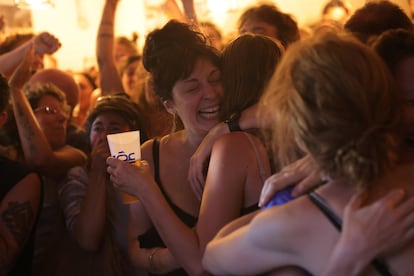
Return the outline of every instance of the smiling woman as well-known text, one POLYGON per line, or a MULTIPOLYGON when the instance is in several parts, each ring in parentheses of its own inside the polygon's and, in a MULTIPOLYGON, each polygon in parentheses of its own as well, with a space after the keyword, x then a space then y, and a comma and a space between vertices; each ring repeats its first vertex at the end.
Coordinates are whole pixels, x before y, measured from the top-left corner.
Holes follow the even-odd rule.
POLYGON ((139 167, 133 166, 112 158, 107 161, 111 179, 119 189, 140 198, 140 202, 130 205, 129 255, 134 265, 153 273, 167 273, 171 275, 193 275, 202 269, 200 265, 201 256, 199 250, 192 244, 176 237, 184 235, 192 239, 192 229, 197 221, 200 205, 187 179, 189 159, 205 135, 219 120, 219 108, 223 92, 219 67, 219 55, 215 49, 207 45, 204 37, 199 33, 192 31, 188 25, 171 20, 165 26, 150 33, 147 38, 143 54, 143 64, 151 74, 155 92, 162 100, 165 108, 173 116, 179 117, 184 125, 184 129, 145 143, 141 149, 142 156, 148 163, 139 167), (175 243, 182 240, 180 244, 175 243))

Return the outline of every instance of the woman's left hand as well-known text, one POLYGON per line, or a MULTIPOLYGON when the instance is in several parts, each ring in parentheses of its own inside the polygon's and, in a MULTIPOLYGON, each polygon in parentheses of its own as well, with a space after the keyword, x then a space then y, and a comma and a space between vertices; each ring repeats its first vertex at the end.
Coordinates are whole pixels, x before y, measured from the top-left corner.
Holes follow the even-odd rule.
POLYGON ((132 164, 112 157, 108 157, 106 162, 108 166, 107 171, 110 175, 110 180, 117 189, 121 191, 140 198, 140 195, 147 193, 153 186, 152 184, 156 185, 152 174, 151 169, 146 161, 140 161, 138 165, 132 164))

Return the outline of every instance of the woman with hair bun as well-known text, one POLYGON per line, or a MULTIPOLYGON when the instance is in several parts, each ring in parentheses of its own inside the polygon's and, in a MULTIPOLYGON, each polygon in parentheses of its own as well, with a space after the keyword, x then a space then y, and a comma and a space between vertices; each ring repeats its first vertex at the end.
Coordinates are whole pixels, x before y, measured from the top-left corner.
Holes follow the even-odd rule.
MULTIPOLYGON (((127 174, 122 170, 110 168, 111 178, 120 188, 134 190, 136 195, 140 197, 147 211, 156 225, 168 249, 189 275, 200 275, 205 273, 201 263, 206 244, 212 239, 222 226, 234 219, 258 209, 257 203, 264 180, 271 172, 269 157, 258 130, 251 129, 246 132, 235 131, 220 138, 215 144, 209 161, 205 185, 197 190, 196 194, 201 202, 196 225, 192 227, 181 222, 178 217, 167 210, 161 211, 160 200, 149 195, 154 194, 155 182, 148 167, 142 166, 132 174, 127 174), (156 201, 158 217, 154 215, 153 209, 146 206, 152 206, 156 201), (158 218, 162 213, 163 219, 158 218)), ((219 119, 227 118, 230 114, 239 112, 245 108, 257 103, 263 91, 283 53, 283 47, 270 38, 261 35, 245 34, 232 41, 224 50, 221 57, 221 64, 224 92, 220 106, 219 119)), ((150 258, 155 268, 159 263, 158 250, 150 258)))
MULTIPOLYGON (((222 91, 219 54, 215 49, 207 45, 204 36, 190 29, 188 25, 170 20, 165 26, 150 33, 147 37, 143 53, 143 65, 150 72, 154 91, 161 99, 165 108, 169 112, 176 122, 181 121, 185 128, 157 139, 149 140, 141 146, 142 159, 147 161, 141 166, 149 171, 143 175, 135 173, 142 167, 130 166, 112 158, 107 159, 108 171, 115 186, 123 191, 139 197, 140 201, 130 205, 129 236, 129 251, 131 260, 134 265, 151 273, 177 275, 193 274, 196 263, 191 260, 185 261, 175 258, 180 255, 175 251, 192 252, 187 243, 182 242, 180 249, 167 246, 177 241, 182 232, 195 226, 199 213, 200 203, 193 192, 187 177, 190 157, 209 130, 219 122, 222 91), (180 225, 186 226, 178 228, 172 219, 179 220, 180 225), (123 185, 126 181, 131 185, 123 185), (164 222, 168 219, 167 226, 164 222)), ((200 256, 189 256, 201 260, 200 256)))

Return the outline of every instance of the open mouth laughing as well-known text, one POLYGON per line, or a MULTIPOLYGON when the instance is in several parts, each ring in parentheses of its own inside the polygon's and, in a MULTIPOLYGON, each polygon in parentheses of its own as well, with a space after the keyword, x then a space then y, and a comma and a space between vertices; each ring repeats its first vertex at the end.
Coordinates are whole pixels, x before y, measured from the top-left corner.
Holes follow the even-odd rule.
POLYGON ((207 119, 214 119, 218 118, 219 112, 219 106, 213 106, 215 107, 210 107, 202 109, 199 110, 199 115, 204 118, 207 119))

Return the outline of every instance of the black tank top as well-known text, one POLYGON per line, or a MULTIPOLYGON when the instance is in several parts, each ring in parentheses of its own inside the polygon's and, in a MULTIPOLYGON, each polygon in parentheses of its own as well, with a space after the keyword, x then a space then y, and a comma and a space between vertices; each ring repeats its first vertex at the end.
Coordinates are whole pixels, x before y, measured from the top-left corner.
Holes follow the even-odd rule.
MULTIPOLYGON (((154 138, 153 147, 154 173, 155 180, 163 194, 168 203, 171 207, 174 212, 187 226, 191 228, 195 226, 197 222, 197 218, 189 214, 174 204, 168 196, 163 188, 160 178, 159 171, 159 140, 154 138)), ((138 237, 140 243, 140 247, 142 248, 165 247, 165 245, 154 226, 146 232, 138 237)), ((180 276, 189 275, 182 269, 178 269, 164 275, 175 275, 180 276)))

